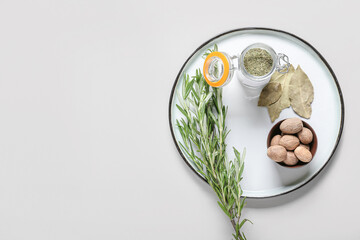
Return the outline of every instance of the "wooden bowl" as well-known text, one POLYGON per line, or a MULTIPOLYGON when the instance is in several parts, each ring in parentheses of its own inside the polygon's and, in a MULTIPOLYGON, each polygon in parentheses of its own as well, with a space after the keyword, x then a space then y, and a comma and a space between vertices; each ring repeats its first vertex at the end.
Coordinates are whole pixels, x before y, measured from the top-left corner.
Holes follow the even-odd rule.
MULTIPOLYGON (((318 142, 316 134, 312 127, 307 123, 304 121, 302 121, 304 126, 305 127, 311 130, 311 131, 313 135, 313 141, 309 144, 311 155, 312 153, 313 159, 317 150, 318 142)), ((287 119, 283 119, 274 125, 270 131, 267 138, 267 148, 271 147, 270 146, 271 139, 276 135, 281 135, 280 124, 287 119)), ((292 166, 287 165, 282 162, 276 162, 280 165, 289 168, 297 168, 309 164, 307 163, 302 162, 299 160, 297 164, 292 166)), ((292 134, 295 135, 296 137, 296 134, 292 134)))

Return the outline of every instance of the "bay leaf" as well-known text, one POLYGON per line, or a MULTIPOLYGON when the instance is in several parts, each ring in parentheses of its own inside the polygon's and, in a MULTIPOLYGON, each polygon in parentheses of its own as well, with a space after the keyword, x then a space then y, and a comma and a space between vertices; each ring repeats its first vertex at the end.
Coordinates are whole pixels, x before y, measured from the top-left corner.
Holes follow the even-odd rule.
POLYGON ((279 78, 280 78, 284 75, 282 74, 277 71, 275 71, 272 75, 270 80, 269 83, 272 82, 277 82, 279 78))
POLYGON ((275 104, 270 104, 272 105, 267 106, 268 112, 272 123, 273 122, 274 122, 279 116, 282 110, 279 106, 275 104))
POLYGON ((281 76, 276 79, 273 80, 273 82, 279 82, 282 86, 282 94, 278 101, 268 106, 268 112, 272 122, 274 122, 279 116, 282 110, 286 108, 290 107, 289 90, 289 83, 295 71, 294 67, 291 65, 287 74, 281 74, 281 76))
POLYGON ((311 115, 312 111, 311 104, 314 98, 314 91, 313 86, 307 75, 305 73, 300 66, 298 66, 291 79, 289 83, 288 95, 289 95, 291 106, 296 113, 300 116, 308 119, 311 115))
POLYGON ((280 83, 274 82, 269 82, 262 90, 262 91, 259 98, 258 105, 259 106, 267 106, 277 101, 281 96, 282 92, 282 88, 280 83))
POLYGON ((277 82, 281 83, 282 81, 282 77, 283 79, 284 74, 282 74, 277 71, 275 71, 272 75, 270 80, 269 83, 273 82, 277 82))
POLYGON ((291 80, 295 71, 295 70, 293 66, 294 65, 290 65, 290 67, 288 73, 285 74, 284 73, 285 77, 283 85, 283 95, 281 99, 281 106, 283 109, 289 107, 290 107, 289 89, 290 80, 291 80))

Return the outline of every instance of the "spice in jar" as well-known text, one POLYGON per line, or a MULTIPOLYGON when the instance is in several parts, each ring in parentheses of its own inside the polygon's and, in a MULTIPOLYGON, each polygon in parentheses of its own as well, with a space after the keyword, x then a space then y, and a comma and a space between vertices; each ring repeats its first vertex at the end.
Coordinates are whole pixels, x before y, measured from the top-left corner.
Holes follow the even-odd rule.
POLYGON ((244 62, 244 66, 247 72, 252 75, 255 76, 263 76, 270 72, 272 70, 273 64, 273 60, 271 56, 268 51, 265 50, 260 48, 253 48, 246 52, 246 53, 243 60, 244 62))

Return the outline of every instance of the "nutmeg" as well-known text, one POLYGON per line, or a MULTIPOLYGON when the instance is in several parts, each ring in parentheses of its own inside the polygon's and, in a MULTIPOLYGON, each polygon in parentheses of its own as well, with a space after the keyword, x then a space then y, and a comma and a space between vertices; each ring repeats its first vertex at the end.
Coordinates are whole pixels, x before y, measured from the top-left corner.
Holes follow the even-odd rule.
POLYGON ((270 146, 271 144, 271 146, 278 145, 279 145, 279 142, 281 138, 281 135, 275 135, 271 140, 270 146))
POLYGON ((288 150, 294 150, 300 143, 299 139, 295 136, 291 135, 285 135, 283 136, 282 136, 279 142, 280 145, 284 147, 288 150))
POLYGON ((283 161, 286 165, 293 166, 297 164, 299 160, 298 159, 295 155, 294 152, 290 151, 288 151, 287 154, 287 158, 283 161))
POLYGON ((294 153, 299 160, 306 163, 310 162, 312 159, 312 155, 310 151, 303 147, 300 146, 298 147, 294 150, 294 153))
POLYGON ((300 132, 303 128, 303 123, 301 119, 297 118, 289 118, 285 120, 280 124, 280 129, 283 133, 288 134, 294 134, 300 132))
POLYGON ((305 148, 310 151, 310 147, 309 144, 303 144, 300 142, 299 148, 300 146, 305 148))
POLYGON ((308 144, 312 142, 313 138, 313 134, 310 129, 309 129, 305 127, 303 127, 303 128, 298 134, 297 133, 298 137, 303 144, 308 144))
POLYGON ((270 146, 267 151, 267 156, 276 162, 280 162, 284 161, 287 157, 287 153, 286 149, 283 146, 277 145, 273 146, 270 146))

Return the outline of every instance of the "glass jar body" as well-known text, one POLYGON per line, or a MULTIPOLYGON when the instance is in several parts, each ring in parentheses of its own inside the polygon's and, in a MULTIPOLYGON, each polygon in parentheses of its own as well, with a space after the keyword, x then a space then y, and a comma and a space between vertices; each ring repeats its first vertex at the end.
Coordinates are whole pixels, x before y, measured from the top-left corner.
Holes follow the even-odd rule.
POLYGON ((261 88, 268 83, 272 75, 276 69, 276 62, 278 62, 278 57, 275 51, 269 46, 265 44, 261 43, 256 43, 249 46, 245 49, 242 52, 239 57, 239 64, 238 69, 241 71, 237 71, 237 77, 242 84, 246 87, 255 88, 261 88), (257 48, 265 50, 271 56, 272 60, 272 64, 271 68, 269 72, 262 76, 256 76, 251 74, 246 70, 244 62, 245 55, 251 50, 253 49, 257 49, 257 48))

